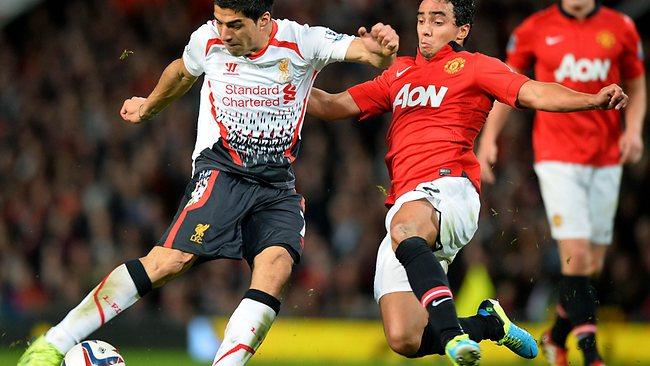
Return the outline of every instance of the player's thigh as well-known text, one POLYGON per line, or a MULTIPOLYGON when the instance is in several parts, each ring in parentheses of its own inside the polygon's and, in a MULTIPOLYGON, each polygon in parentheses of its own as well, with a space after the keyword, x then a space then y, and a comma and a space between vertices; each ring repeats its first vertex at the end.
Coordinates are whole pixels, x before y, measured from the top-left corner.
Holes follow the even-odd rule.
POLYGON ((271 287, 269 291, 279 293, 289 277, 293 265, 300 261, 304 244, 305 226, 303 197, 292 190, 280 190, 268 188, 259 191, 256 206, 243 223, 242 228, 244 257, 253 267, 253 286, 259 285, 263 279, 265 286, 271 287))
POLYGON ((392 348, 396 351, 408 354, 414 354, 418 349, 421 341, 423 330, 426 326, 428 321, 428 313, 416 298, 413 292, 410 291, 406 292, 395 292, 384 295, 379 301, 380 313, 386 338, 392 348))
POLYGON ((596 244, 607 245, 611 244, 613 237, 614 220, 618 204, 622 171, 622 167, 619 164, 614 166, 600 167, 594 168, 594 172, 590 184, 588 194, 589 198, 589 215, 592 225, 592 229, 590 238, 591 242, 596 244))
POLYGON ((547 217, 553 238, 557 240, 583 238, 588 239, 591 234, 591 223, 589 219, 589 206, 588 193, 589 175, 591 171, 590 167, 559 162, 541 162, 535 164, 535 171, 538 177, 541 192, 547 217))
POLYGON ((396 240, 409 235, 397 234, 393 232, 396 215, 401 211, 404 206, 414 201, 421 210, 411 211, 406 215, 402 216, 402 221, 412 220, 418 223, 422 223, 423 231, 429 236, 417 235, 424 238, 433 246, 436 257, 442 262, 451 263, 460 249, 469 243, 478 228, 478 220, 480 209, 480 200, 477 190, 468 179, 460 177, 444 177, 434 181, 422 183, 413 190, 399 197, 395 204, 389 211, 386 218, 386 227, 393 240, 393 247, 397 246, 396 240), (433 228, 435 228, 436 237, 432 237, 433 228))
POLYGON ((255 193, 259 186, 233 175, 215 170, 206 170, 197 173, 188 185, 176 217, 156 245, 198 255, 200 262, 219 258, 242 259, 242 234, 241 226, 255 203, 255 193))
POLYGON ((304 245, 304 238, 306 227, 304 216, 304 198, 293 190, 283 190, 265 187, 256 194, 256 203, 242 224, 242 231, 244 244, 243 249, 244 258, 252 264, 253 259, 266 248, 274 246, 284 247, 297 264, 300 260, 304 245))

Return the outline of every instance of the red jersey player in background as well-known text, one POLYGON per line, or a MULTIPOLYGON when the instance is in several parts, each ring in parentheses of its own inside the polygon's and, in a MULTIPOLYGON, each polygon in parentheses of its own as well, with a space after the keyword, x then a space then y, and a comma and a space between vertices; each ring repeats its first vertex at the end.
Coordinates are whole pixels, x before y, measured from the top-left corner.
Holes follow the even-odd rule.
MULTIPOLYGON (((603 365, 596 346, 596 297, 589 278, 601 272, 607 247, 612 242, 614 218, 618 201, 622 164, 638 162, 643 152, 642 129, 646 105, 646 91, 641 43, 633 22, 629 17, 602 6, 594 0, 564 0, 559 3, 529 17, 513 33, 508 49, 507 63, 515 70, 526 71, 534 64, 535 77, 542 81, 553 81, 586 93, 592 93, 611 83, 623 83, 630 99, 625 114, 625 129, 621 134, 621 112, 616 110, 558 114, 537 112, 533 132, 535 166, 552 235, 559 245, 562 278, 559 284, 559 303, 555 324, 541 338, 543 352, 551 365, 567 365, 565 341, 570 331, 575 334, 587 365, 603 365)), ((506 120, 510 107, 498 103, 490 116, 478 150, 484 179, 491 183, 494 179, 490 166, 496 161, 497 150, 496 139, 506 120)))
POLYGON ((392 111, 393 115, 387 138, 388 150, 386 161, 391 181, 391 187, 386 203, 390 207, 386 219, 387 234, 379 248, 374 286, 388 343, 394 351, 408 357, 445 353, 455 365, 477 365, 480 358, 479 340, 490 339, 506 346, 522 357, 534 358, 538 352, 535 340, 525 331, 511 323, 496 300, 485 300, 475 316, 458 320, 445 270, 461 248, 470 241, 476 230, 480 207, 479 196, 480 166, 473 152, 474 141, 496 99, 509 105, 552 111, 623 108, 628 98, 617 85, 611 85, 593 94, 578 93, 557 83, 537 82, 514 72, 499 60, 463 50, 462 45, 470 30, 475 10, 473 0, 423 0, 417 13, 418 52, 416 57, 402 57, 377 78, 334 95, 314 88, 307 113, 329 120, 358 116, 362 119, 392 111))

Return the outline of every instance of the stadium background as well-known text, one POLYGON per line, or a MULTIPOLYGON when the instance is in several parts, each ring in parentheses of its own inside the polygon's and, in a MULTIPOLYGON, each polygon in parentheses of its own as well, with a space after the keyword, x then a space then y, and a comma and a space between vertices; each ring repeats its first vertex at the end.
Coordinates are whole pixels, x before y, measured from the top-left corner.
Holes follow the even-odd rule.
MULTIPOLYGON (((122 122, 118 114, 123 100, 134 95, 147 96, 166 64, 179 56, 191 32, 211 16, 211 0, 49 0, 4 23, 0 35, 0 364, 14 363, 27 338, 59 319, 119 262, 144 255, 168 225, 190 174, 199 92, 198 86, 154 120, 135 127, 122 122), (124 60, 119 59, 125 49, 134 52, 124 60)), ((283 301, 281 322, 273 329, 252 365, 279 364, 345 364, 407 363, 391 355, 382 338, 377 307, 372 298, 372 280, 377 246, 384 233, 383 186, 388 185, 383 159, 387 116, 360 124, 353 121, 328 123, 308 118, 304 124, 302 152, 295 165, 299 190, 307 199, 306 251, 283 301)), ((549 233, 531 161, 530 136, 532 113, 514 113, 500 140, 497 184, 483 187, 480 231, 451 267, 450 279, 458 294, 461 315, 472 313, 482 296, 496 296, 515 320, 527 322, 539 332, 555 306, 552 287, 560 272, 557 254, 549 233)), ((95 335, 125 349, 129 365, 165 364, 150 357, 161 357, 175 365, 186 360, 184 350, 188 323, 197 316, 215 317, 217 329, 238 303, 248 283, 249 271, 244 263, 221 261, 202 265, 150 295, 95 335)), ((619 351, 639 340, 629 329, 649 333, 645 325, 650 319, 650 157, 647 151, 641 163, 625 169, 614 243, 598 286, 603 327, 601 347, 621 364, 650 364, 641 347, 619 351)), ((348 34, 379 21, 393 25, 401 36, 401 54, 415 54, 415 16, 418 0, 401 0, 276 0, 274 17, 327 26, 348 34)), ((526 16, 552 3, 548 0, 478 0, 479 11, 467 48, 502 58, 510 31, 526 16)), ((376 70, 360 65, 337 64, 326 67, 316 85, 332 92, 375 76, 376 70)), ((635 19, 647 50, 650 45, 650 1, 646 0, 604 1, 627 12, 635 19)), ((514 360, 510 355, 491 351, 501 365, 514 360)))

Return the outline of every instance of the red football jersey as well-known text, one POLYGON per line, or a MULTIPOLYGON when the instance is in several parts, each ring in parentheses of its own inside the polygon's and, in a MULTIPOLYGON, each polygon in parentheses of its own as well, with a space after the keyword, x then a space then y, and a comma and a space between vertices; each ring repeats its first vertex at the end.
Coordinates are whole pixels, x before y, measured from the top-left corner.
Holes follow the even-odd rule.
POLYGON ((355 86, 348 90, 361 111, 360 120, 392 110, 393 114, 387 137, 388 151, 385 159, 391 181, 391 188, 386 202, 389 206, 401 195, 415 188, 418 184, 446 176, 466 176, 480 190, 480 167, 473 151, 474 141, 483 125, 495 99, 514 107, 521 86, 530 79, 514 72, 500 60, 477 53, 471 53, 464 50, 457 43, 451 43, 442 48, 432 59, 426 60, 420 53, 415 57, 399 57, 392 66, 375 79, 355 86))
MULTIPOLYGON (((526 70, 534 63, 535 78, 540 81, 557 82, 576 90, 588 93, 597 93, 603 86, 640 77, 644 73, 642 45, 633 21, 628 17, 611 9, 599 6, 582 22, 563 11, 557 4, 528 17, 513 33, 508 49, 507 63, 520 70, 526 70)), ((533 133, 533 143, 536 161, 558 161, 599 166, 618 164, 620 154, 618 143, 621 132, 621 114, 619 110, 564 113, 537 112, 533 133)))

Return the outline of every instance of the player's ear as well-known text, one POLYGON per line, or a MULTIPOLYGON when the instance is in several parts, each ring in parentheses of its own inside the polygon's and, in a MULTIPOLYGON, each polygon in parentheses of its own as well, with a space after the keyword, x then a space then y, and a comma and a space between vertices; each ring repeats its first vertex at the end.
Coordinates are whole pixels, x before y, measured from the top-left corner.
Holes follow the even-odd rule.
POLYGON ((257 20, 257 24, 259 28, 263 28, 267 26, 271 21, 271 16, 270 12, 266 12, 257 20))
POLYGON ((457 41, 461 41, 462 42, 468 37, 471 27, 469 24, 466 24, 459 27, 457 35, 457 41))

